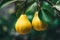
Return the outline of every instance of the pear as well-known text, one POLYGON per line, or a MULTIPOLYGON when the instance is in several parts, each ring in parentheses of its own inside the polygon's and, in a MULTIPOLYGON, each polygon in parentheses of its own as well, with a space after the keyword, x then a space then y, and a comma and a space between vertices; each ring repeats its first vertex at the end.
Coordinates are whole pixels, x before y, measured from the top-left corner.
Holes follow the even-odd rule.
POLYGON ((38 11, 37 10, 32 21, 32 25, 35 30, 38 31, 42 31, 46 30, 46 25, 39 19, 38 15, 38 11))
POLYGON ((16 31, 20 34, 27 34, 31 31, 32 27, 32 26, 26 15, 27 14, 21 14, 21 15, 17 21, 15 25, 15 27, 16 31))

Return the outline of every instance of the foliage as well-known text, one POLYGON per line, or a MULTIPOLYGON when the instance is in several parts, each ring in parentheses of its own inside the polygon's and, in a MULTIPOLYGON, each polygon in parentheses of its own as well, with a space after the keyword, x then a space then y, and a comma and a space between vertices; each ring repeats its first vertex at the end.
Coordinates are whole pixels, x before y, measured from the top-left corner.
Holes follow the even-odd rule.
MULTIPOLYGON (((24 35, 22 36, 15 32, 15 24, 17 20, 23 11, 25 11, 26 15, 27 15, 30 22, 32 22, 32 20, 36 11, 37 11, 37 6, 38 8, 36 1, 34 0, 28 0, 26 4, 26 7, 25 5, 25 1, 15 0, 3 0, 2 2, 1 0, 0 7, 0 40, 15 40, 13 39, 18 40, 22 40, 24 37, 24 35), (9 13, 10 10, 11 13, 9 13), (12 13, 11 11, 12 9, 12 13), (26 9, 25 10, 25 8, 26 8, 26 9)), ((60 40, 59 36, 57 35, 60 35, 60 0, 43 0, 44 1, 40 4, 39 2, 40 7, 39 10, 40 8, 39 13, 39 17, 45 24, 46 22, 48 26, 47 30, 43 31, 40 32, 33 29, 32 29, 31 33, 30 33, 27 35, 25 35, 29 37, 27 37, 28 39, 29 40, 60 40)), ((39 1, 40 3, 41 1, 42 0, 39 1)), ((25 40, 26 40, 26 39, 25 38, 25 40)))

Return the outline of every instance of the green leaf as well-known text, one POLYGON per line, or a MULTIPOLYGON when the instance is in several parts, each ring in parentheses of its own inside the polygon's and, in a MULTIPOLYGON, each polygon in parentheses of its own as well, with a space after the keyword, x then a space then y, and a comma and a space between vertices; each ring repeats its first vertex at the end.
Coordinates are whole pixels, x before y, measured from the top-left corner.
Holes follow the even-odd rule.
POLYGON ((17 0, 11 0, 13 1, 9 1, 2 5, 0 8, 3 8, 16 1, 17 0))
POLYGON ((53 7, 60 11, 60 5, 54 5, 53 7))
POLYGON ((4 4, 9 1, 12 1, 10 0, 0 0, 0 6, 4 4))
POLYGON ((58 0, 56 3, 56 5, 60 5, 60 1, 58 0))
POLYGON ((50 4, 44 1, 42 4, 42 9, 44 9, 48 11, 49 11, 50 15, 54 16, 52 15, 54 15, 54 10, 50 4))
POLYGON ((51 24, 52 20, 52 18, 53 18, 47 10, 43 9, 41 9, 41 11, 39 13, 39 17, 42 21, 46 23, 51 24))
POLYGON ((56 4, 58 0, 51 0, 51 3, 52 1, 55 5, 56 4))
POLYGON ((32 22, 33 17, 35 12, 36 12, 37 8, 37 3, 36 2, 34 3, 29 7, 28 7, 26 11, 26 15, 27 15, 29 20, 32 22))
POLYGON ((34 3, 28 8, 27 7, 26 13, 28 14, 32 14, 33 15, 36 10, 37 6, 37 3, 36 2, 34 3))

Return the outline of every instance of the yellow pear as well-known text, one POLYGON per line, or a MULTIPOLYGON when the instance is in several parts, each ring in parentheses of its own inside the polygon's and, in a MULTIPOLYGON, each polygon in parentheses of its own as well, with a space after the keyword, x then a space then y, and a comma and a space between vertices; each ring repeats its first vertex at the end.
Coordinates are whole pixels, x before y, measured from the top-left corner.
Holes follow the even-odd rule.
POLYGON ((32 25, 35 30, 38 31, 42 31, 46 30, 47 26, 47 25, 42 22, 39 18, 38 16, 38 12, 37 10, 32 21, 32 25))
POLYGON ((18 19, 15 25, 15 27, 16 31, 20 34, 27 34, 31 31, 32 27, 32 26, 30 22, 25 14, 21 14, 21 15, 18 19))

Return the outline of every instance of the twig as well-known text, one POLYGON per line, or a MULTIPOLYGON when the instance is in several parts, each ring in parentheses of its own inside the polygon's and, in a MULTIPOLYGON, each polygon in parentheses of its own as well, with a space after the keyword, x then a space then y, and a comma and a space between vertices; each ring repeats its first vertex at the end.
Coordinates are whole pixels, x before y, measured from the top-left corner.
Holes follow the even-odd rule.
POLYGON ((51 2, 52 1, 47 0, 47 1, 53 8, 54 9, 58 11, 59 13, 60 11, 56 8, 52 6, 56 5, 51 2))

